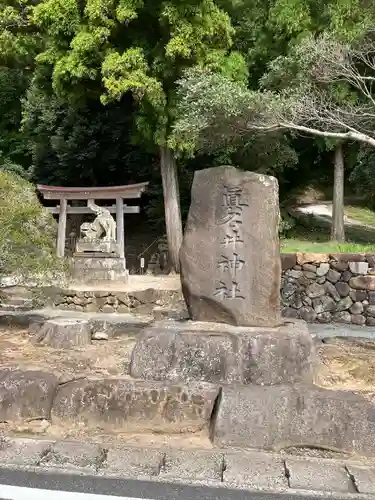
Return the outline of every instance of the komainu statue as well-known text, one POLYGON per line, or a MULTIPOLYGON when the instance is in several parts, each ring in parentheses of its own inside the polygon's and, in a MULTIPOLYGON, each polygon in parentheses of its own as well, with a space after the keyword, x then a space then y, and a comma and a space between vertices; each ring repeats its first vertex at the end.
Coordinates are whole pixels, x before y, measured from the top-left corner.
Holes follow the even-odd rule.
POLYGON ((104 242, 112 242, 116 241, 116 223, 109 210, 103 207, 99 206, 92 202, 88 202, 88 206, 97 216, 92 223, 83 223, 80 228, 82 236, 82 240, 86 242, 92 242, 100 240, 104 242))

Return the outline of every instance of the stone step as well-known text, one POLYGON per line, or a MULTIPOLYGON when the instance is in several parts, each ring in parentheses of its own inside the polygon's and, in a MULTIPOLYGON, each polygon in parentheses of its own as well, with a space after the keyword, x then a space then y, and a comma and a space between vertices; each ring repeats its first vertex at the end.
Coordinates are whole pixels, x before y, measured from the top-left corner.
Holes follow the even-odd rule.
POLYGON ((372 457, 375 456, 375 400, 349 390, 330 390, 311 385, 297 385, 257 386, 223 386, 212 423, 212 438, 215 446, 251 448, 276 451, 296 447, 324 449, 372 457))
POLYGON ((219 387, 209 383, 190 383, 190 384, 133 380, 128 377, 83 378, 61 383, 56 375, 46 371, 8 368, 0 370, 0 421, 5 422, 28 422, 32 420, 47 420, 67 425, 71 428, 100 428, 106 431, 139 432, 190 433, 208 429, 212 413, 219 391, 219 387))

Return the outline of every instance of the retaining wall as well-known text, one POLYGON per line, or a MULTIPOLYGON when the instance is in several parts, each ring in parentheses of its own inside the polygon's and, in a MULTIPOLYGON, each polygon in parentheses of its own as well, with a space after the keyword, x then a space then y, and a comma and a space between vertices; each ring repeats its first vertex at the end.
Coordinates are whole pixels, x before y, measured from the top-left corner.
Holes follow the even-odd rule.
POLYGON ((316 322, 327 323, 331 322, 350 323, 361 325, 375 326, 375 254, 317 254, 297 253, 297 254, 281 254, 282 270, 281 299, 283 316, 293 318, 301 318, 308 322, 316 322))

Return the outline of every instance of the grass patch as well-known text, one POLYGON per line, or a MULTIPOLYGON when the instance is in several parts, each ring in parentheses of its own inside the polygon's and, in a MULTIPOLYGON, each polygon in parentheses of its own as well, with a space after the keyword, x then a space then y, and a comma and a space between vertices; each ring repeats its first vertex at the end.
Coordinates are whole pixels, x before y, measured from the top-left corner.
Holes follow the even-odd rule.
POLYGON ((347 206, 344 210, 346 216, 354 220, 367 225, 375 227, 375 212, 367 208, 362 207, 358 206, 347 206))
POLYGON ((375 244, 364 244, 349 242, 345 243, 341 243, 330 241, 313 241, 306 239, 290 238, 288 239, 281 239, 281 253, 294 253, 298 252, 311 253, 375 253, 375 244))
POLYGON ((341 243, 330 241, 331 225, 331 218, 322 216, 318 217, 300 214, 294 218, 295 224, 291 230, 281 239, 281 253, 288 253, 302 252, 311 253, 375 253, 375 214, 371 210, 363 209, 359 207, 351 207, 363 216, 368 212, 374 219, 374 225, 358 226, 346 226, 345 230, 347 242, 341 243))

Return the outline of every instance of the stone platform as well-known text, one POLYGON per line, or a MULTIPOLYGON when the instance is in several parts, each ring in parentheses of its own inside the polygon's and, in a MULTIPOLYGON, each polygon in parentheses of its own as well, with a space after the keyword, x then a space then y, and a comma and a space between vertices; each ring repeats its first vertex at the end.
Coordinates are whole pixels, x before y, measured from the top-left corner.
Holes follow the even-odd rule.
POLYGON ((192 381, 203 381, 221 384, 245 384, 270 385, 288 383, 312 383, 314 376, 315 348, 314 341, 305 322, 298 320, 288 321, 275 328, 257 327, 237 327, 229 325, 204 322, 180 321, 167 321, 155 322, 142 332, 133 351, 131 365, 131 376, 147 380, 192 381))
POLYGON ((107 254, 100 253, 94 254, 76 253, 71 260, 71 273, 73 281, 76 281, 80 283, 93 284, 111 282, 121 282, 126 283, 128 279, 129 273, 126 267, 126 263, 125 258, 116 257, 112 254, 107 254))

